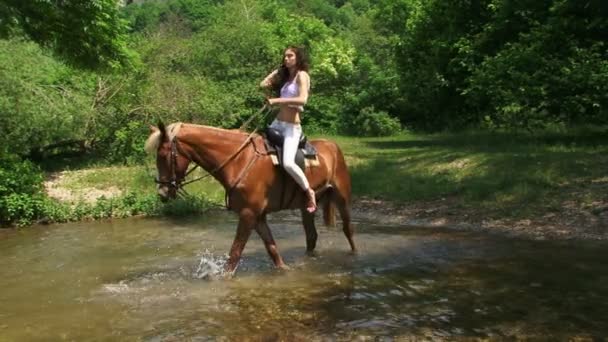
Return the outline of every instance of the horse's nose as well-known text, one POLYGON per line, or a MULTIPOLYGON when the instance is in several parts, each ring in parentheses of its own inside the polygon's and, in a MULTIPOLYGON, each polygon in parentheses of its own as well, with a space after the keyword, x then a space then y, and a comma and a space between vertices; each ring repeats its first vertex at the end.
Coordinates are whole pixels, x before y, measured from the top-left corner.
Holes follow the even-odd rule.
POLYGON ((159 195, 161 202, 165 203, 170 199, 166 196, 164 196, 159 194, 159 195))

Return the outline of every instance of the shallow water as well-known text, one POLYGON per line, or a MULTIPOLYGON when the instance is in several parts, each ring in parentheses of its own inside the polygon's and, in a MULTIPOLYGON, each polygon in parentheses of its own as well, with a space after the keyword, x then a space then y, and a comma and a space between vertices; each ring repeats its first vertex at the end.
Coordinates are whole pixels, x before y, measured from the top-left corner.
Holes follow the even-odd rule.
POLYGON ((178 221, 135 218, 103 222, 70 224, 0 232, 0 340, 14 341, 81 340, 133 340, 156 341, 207 340, 351 340, 359 338, 378 340, 406 340, 418 338, 438 340, 515 337, 549 339, 608 337, 608 255, 605 242, 529 241, 482 234, 427 228, 385 226, 363 221, 356 222, 359 255, 351 256, 341 229, 319 227, 318 256, 305 257, 305 237, 296 215, 284 214, 268 218, 280 251, 292 270, 286 273, 274 271, 259 237, 253 233, 235 278, 228 280, 212 275, 220 269, 235 233, 236 218, 227 212, 195 219, 178 221))

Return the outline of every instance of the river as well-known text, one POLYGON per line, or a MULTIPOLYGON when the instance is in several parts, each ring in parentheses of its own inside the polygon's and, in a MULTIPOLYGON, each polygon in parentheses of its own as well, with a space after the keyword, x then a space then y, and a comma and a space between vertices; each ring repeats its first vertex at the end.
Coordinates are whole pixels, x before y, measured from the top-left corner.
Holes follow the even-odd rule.
POLYGON ((343 340, 429 340, 525 338, 559 340, 575 338, 588 339, 608 336, 608 255, 606 242, 564 241, 534 241, 488 234, 422 227, 392 226, 361 220, 356 221, 356 241, 361 252, 353 257, 341 229, 318 226, 319 238, 316 257, 305 256, 305 237, 298 217, 292 213, 270 216, 269 222, 280 251, 291 270, 287 272, 275 271, 259 237, 253 232, 235 277, 226 280, 219 273, 235 233, 236 218, 228 213, 218 212, 199 217, 181 220, 136 218, 32 227, 24 230, 0 230, 0 341, 97 340, 103 341, 262 340, 308 341, 343 340))

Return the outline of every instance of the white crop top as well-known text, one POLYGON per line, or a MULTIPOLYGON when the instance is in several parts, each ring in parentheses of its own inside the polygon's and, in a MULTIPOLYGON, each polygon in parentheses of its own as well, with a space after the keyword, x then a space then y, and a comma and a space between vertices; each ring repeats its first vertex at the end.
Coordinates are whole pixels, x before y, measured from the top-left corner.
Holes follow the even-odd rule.
MULTIPOLYGON (((286 82, 281 88, 280 93, 280 97, 283 98, 288 98, 297 97, 299 94, 299 85, 298 87, 297 79, 299 75, 299 73, 298 73, 291 82, 286 82)), ((288 107, 294 108, 298 109, 299 112, 303 112, 304 108, 303 106, 297 105, 288 105, 288 107)))

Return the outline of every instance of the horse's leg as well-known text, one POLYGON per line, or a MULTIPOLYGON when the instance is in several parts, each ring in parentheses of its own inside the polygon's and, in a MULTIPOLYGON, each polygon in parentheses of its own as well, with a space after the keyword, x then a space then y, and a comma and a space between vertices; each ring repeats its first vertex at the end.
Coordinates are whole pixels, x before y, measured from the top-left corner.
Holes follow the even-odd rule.
POLYGON ((350 245, 352 252, 356 254, 357 250, 353 239, 354 231, 351 221, 350 210, 350 179, 346 177, 342 184, 338 183, 335 188, 328 200, 333 201, 336 205, 340 213, 341 218, 343 223, 343 231, 350 245))
POLYGON ((350 212, 350 207, 347 202, 339 200, 338 199, 336 204, 340 213, 341 218, 343 222, 343 231, 350 245, 352 253, 356 253, 357 251, 353 238, 354 232, 353 227, 351 223, 350 212))
POLYGON ((245 209, 240 212, 239 221, 235 238, 229 253, 229 257, 224 270, 229 273, 233 273, 238 265, 243 250, 250 236, 252 229, 256 224, 257 217, 252 210, 245 209))
POLYGON ((264 213, 259 219, 256 225, 256 230, 260 237, 263 241, 266 249, 269 255, 274 263, 275 267, 282 269, 288 269, 282 258, 279 253, 271 232, 266 220, 266 216, 264 213))
POLYGON ((306 236, 306 254, 310 256, 314 255, 314 249, 315 249, 318 236, 314 220, 315 214, 309 212, 305 209, 301 209, 303 224, 306 236))

